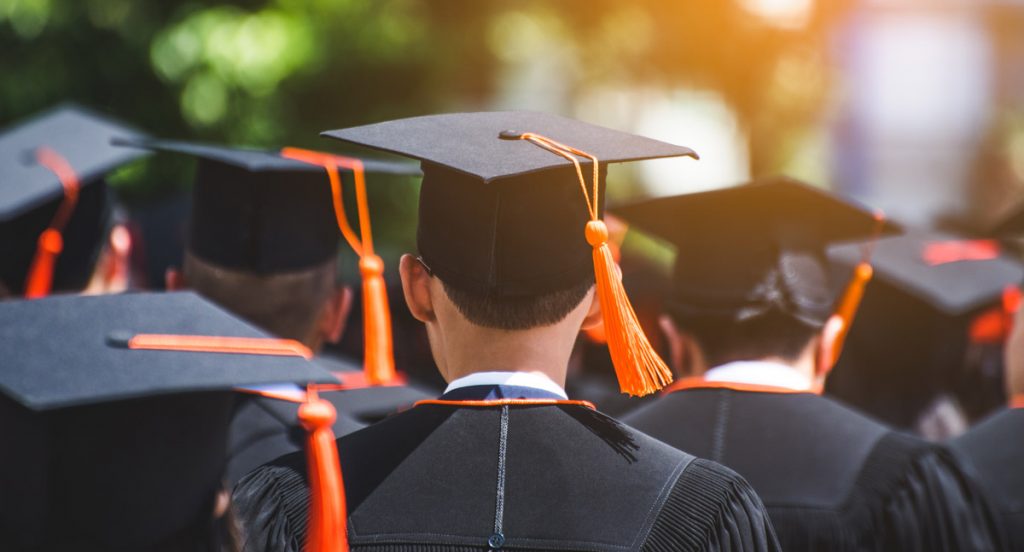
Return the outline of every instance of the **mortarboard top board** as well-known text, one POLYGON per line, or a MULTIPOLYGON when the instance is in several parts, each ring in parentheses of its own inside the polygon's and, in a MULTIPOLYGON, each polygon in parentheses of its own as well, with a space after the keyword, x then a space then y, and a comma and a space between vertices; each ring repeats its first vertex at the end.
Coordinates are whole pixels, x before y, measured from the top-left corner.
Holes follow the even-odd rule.
MULTIPOLYGON (((284 157, 278 152, 164 140, 116 141, 120 145, 186 155, 199 160, 195 178, 189 236, 189 251, 205 261, 224 268, 268 274, 301 270, 316 266, 333 258, 337 252, 340 236, 333 207, 331 189, 323 167, 284 157)), ((362 160, 367 173, 418 175, 419 171, 414 164, 377 160, 362 160)))
MULTIPOLYGON (((913 230, 904 235, 881 239, 875 245, 872 262, 877 280, 930 306, 940 313, 950 316, 959 316, 998 302, 1006 286, 1019 285, 1024 278, 1024 264, 1002 251, 999 244, 993 240, 969 240, 950 234, 913 230)), ((859 248, 857 244, 833 246, 829 251, 829 258, 843 270, 857 263, 859 248)))
POLYGON ((214 493, 220 488, 226 462, 227 430, 233 414, 236 386, 289 381, 334 381, 328 373, 300 357, 161 350, 135 350, 122 347, 125 334, 158 333, 262 338, 268 336, 191 293, 94 296, 61 296, 0 304, 0 345, 8 354, 0 380, 0 434, 17 438, 17 445, 0 449, 0 462, 12 476, 0 477, 0 539, 18 549, 149 549, 175 542, 183 549, 193 549, 208 540, 214 493))
POLYGON ((0 221, 8 221, 34 208, 62 197, 64 190, 55 174, 37 163, 34 156, 36 148, 45 146, 54 150, 67 160, 84 187, 101 180, 108 172, 135 159, 145 156, 148 152, 128 150, 110 145, 111 140, 116 138, 133 139, 143 137, 141 132, 129 126, 76 105, 64 104, 0 132, 0 221))
MULTIPOLYGON (((276 151, 172 140, 140 138, 138 139, 114 139, 113 145, 186 155, 202 160, 226 164, 250 172, 308 172, 323 175, 323 167, 282 156, 276 151)), ((367 173, 419 176, 421 172, 414 164, 387 160, 367 159, 360 158, 367 173)))
MULTIPOLYGON (((725 189, 654 199, 611 209, 633 226, 671 243, 677 248, 671 303, 672 311, 680 317, 707 315, 743 319, 775 308, 813 325, 822 325, 831 313, 835 299, 826 269, 825 250, 828 244, 867 238, 879 232, 879 221, 872 212, 834 195, 786 177, 772 177, 725 189)), ((897 228, 887 221, 881 231, 892 232, 897 228)))
MULTIPOLYGON (((597 156, 603 174, 606 164, 657 158, 696 155, 691 149, 546 113, 511 111, 507 112, 458 113, 416 117, 327 132, 324 136, 420 160, 424 174, 419 206, 418 249, 426 265, 447 284, 468 292, 500 298, 537 295, 571 288, 593 275, 592 253, 583 231, 590 217, 572 164, 566 159, 516 137, 521 133, 536 133, 597 156)), ((587 180, 591 179, 591 162, 581 158, 587 180)), ((599 200, 603 205, 603 177, 599 200)))
POLYGON ((4 257, 0 278, 11 293, 20 294, 36 250, 38 238, 51 222, 64 197, 64 188, 58 176, 37 159, 37 149, 48 148, 65 160, 81 186, 78 199, 63 232, 64 249, 57 258, 53 282, 55 289, 79 289, 85 285, 106 229, 109 207, 104 175, 117 167, 149 153, 141 151, 131 151, 109 145, 112 138, 137 138, 143 135, 134 128, 76 105, 64 104, 0 131, 0 256, 4 257))
POLYGON ((238 354, 133 350, 118 346, 117 340, 136 334, 198 335, 261 338, 269 336, 191 292, 177 292, 164 294, 144 293, 103 296, 64 296, 35 301, 11 301, 0 304, 0 349, 9 352, 0 380, 0 390, 27 408, 37 411, 165 394, 228 389, 284 381, 324 383, 336 381, 328 373, 302 358, 238 354))

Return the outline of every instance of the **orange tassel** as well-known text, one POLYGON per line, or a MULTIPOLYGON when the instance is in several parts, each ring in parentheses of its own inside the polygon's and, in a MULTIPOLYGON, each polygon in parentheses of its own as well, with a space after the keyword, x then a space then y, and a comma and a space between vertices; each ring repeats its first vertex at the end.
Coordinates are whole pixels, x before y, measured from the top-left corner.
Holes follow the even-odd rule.
POLYGON ((599 220, 591 220, 586 227, 586 239, 593 248, 593 256, 597 294, 601 305, 606 338, 621 391, 633 396, 643 396, 653 393, 672 382, 672 373, 650 344, 639 322, 623 286, 617 266, 607 242, 608 234, 605 224, 599 220))
POLYGON ((376 255, 362 257, 359 263, 362 279, 364 310, 364 329, 365 335, 364 370, 368 382, 372 385, 387 384, 396 378, 393 354, 390 313, 383 274, 384 266, 382 260, 376 255))
POLYGON ((610 354, 622 392, 634 396, 644 396, 656 391, 672 382, 672 373, 651 345, 642 328, 622 284, 621 276, 609 243, 609 231, 604 222, 600 220, 599 184, 600 166, 597 158, 591 154, 537 134, 527 132, 520 134, 503 133, 500 137, 504 139, 523 139, 569 160, 574 166, 591 219, 586 225, 585 232, 587 241, 593 248, 596 290, 602 311, 604 328, 610 354), (592 192, 588 191, 579 160, 576 156, 588 158, 593 163, 592 192))
POLYGON ((31 265, 25 287, 25 297, 31 299, 48 296, 51 290, 56 261, 63 248, 63 241, 60 232, 52 228, 48 228, 39 236, 36 253, 31 265))
POLYGON ((309 524, 305 548, 306 552, 347 552, 349 548, 347 538, 345 494, 336 442, 331 428, 336 418, 336 411, 329 402, 318 397, 314 387, 307 391, 307 401, 300 406, 298 416, 307 433, 307 456, 310 493, 309 524))
POLYGON ((77 203, 80 186, 78 178, 69 162, 54 150, 42 146, 36 152, 37 162, 51 171, 58 179, 62 187, 64 196, 49 226, 40 236, 37 242, 37 250, 26 279, 25 298, 36 298, 48 296, 52 290, 53 278, 57 259, 63 248, 62 232, 72 214, 77 203))
POLYGON ((844 344, 860 305, 867 285, 873 277, 873 268, 869 263, 862 261, 856 266, 834 313, 826 324, 825 331, 827 337, 824 341, 829 347, 824 353, 824 366, 834 367, 840 358, 844 344))
POLYGON ((362 278, 364 335, 364 371, 368 382, 372 385, 386 384, 397 378, 394 363, 390 311, 383 274, 384 264, 380 257, 374 253, 365 184, 365 172, 361 160, 296 148, 284 148, 281 153, 284 157, 325 167, 330 182, 335 213, 341 233, 352 248, 360 257, 360 270, 362 278), (341 182, 338 172, 338 166, 353 170, 360 227, 360 237, 354 232, 348 222, 342 201, 341 182))
POLYGON ((863 247, 861 260, 854 269, 853 274, 837 304, 833 314, 826 323, 823 333, 823 343, 821 363, 830 370, 835 366, 841 356, 844 345, 863 298, 867 286, 873 276, 873 268, 870 262, 875 246, 885 226, 885 215, 880 211, 876 211, 875 216, 876 223, 873 236, 863 247))

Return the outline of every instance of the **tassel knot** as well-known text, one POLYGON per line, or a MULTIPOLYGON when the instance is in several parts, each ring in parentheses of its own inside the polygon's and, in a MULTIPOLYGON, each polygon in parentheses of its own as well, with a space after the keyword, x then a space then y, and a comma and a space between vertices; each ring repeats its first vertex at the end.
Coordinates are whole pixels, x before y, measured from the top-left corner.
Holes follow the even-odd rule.
POLYGON ((47 228, 40 236, 38 242, 38 246, 40 250, 53 255, 58 255, 63 250, 63 240, 60 232, 52 228, 47 228))
POLYGON ((307 400, 301 404, 298 413, 298 418, 307 432, 307 471, 310 483, 310 502, 309 525, 305 552, 348 552, 346 520, 346 505, 340 463, 332 428, 336 415, 334 405, 318 397, 314 387, 307 389, 307 400))
POLYGON ((336 419, 336 411, 332 404, 325 400, 321 399, 316 399, 311 401, 301 404, 298 411, 299 418, 304 428, 308 431, 314 431, 331 427, 336 419))
POLYGON ((607 243, 609 236, 609 232, 605 223, 601 220, 590 220, 586 226, 585 233, 587 241, 592 247, 597 248, 607 243))
POLYGON ((382 259, 376 255, 367 255, 359 260, 359 266, 361 274, 364 278, 382 276, 384 271, 384 265, 382 259))

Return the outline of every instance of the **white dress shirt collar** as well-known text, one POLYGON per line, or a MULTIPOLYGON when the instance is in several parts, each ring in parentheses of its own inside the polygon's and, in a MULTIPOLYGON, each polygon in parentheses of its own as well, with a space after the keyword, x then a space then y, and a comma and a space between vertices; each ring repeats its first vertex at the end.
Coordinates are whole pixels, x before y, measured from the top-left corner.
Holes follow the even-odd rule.
POLYGON ((445 394, 462 387, 500 385, 526 387, 533 388, 556 394, 564 399, 568 398, 564 389, 544 374, 533 372, 478 372, 453 380, 445 390, 445 394))
POLYGON ((798 391, 811 391, 812 381, 792 367, 780 363, 765 361, 736 361, 715 367, 707 371, 704 376, 704 380, 709 381, 750 384, 780 387, 798 391))

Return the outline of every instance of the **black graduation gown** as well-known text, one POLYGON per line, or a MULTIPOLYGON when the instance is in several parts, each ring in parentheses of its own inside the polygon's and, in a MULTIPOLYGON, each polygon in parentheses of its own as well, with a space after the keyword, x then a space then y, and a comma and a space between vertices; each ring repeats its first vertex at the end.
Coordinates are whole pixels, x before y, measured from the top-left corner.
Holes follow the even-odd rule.
POLYGON ((775 393, 699 388, 673 392, 625 417, 626 423, 687 452, 725 464, 747 479, 763 500, 784 550, 867 550, 938 551, 1001 549, 993 514, 945 449, 891 430, 830 399, 807 393, 775 393))
MULTIPOLYGON (((228 464, 225 477, 229 485, 233 485, 250 471, 280 456, 303 449, 306 433, 297 421, 298 404, 259 396, 252 396, 244 399, 235 413, 229 433, 228 464)), ((332 429, 337 437, 344 436, 411 405, 418 400, 433 397, 428 393, 413 385, 371 387, 324 392, 319 396, 333 404, 339 415, 332 429)), ((317 357, 316 361, 331 371, 344 374, 360 371, 358 367, 343 360, 329 357, 317 357)))
MULTIPOLYGON (((469 406, 423 404, 338 440, 348 507, 348 532, 352 550, 400 552, 409 551, 476 551, 505 548, 512 550, 650 551, 703 550, 778 551, 778 543, 758 497, 741 477, 717 464, 682 453, 582 405, 469 406)), ((293 453, 255 471, 235 486, 234 501, 244 528, 246 550, 301 550, 307 525, 308 491, 305 480, 305 459, 293 453)))
POLYGON ((1024 550, 1024 409, 1016 408, 999 411, 982 421, 963 435, 951 442, 950 447, 962 461, 968 473, 977 480, 987 494, 1000 521, 1012 550, 1024 550))

